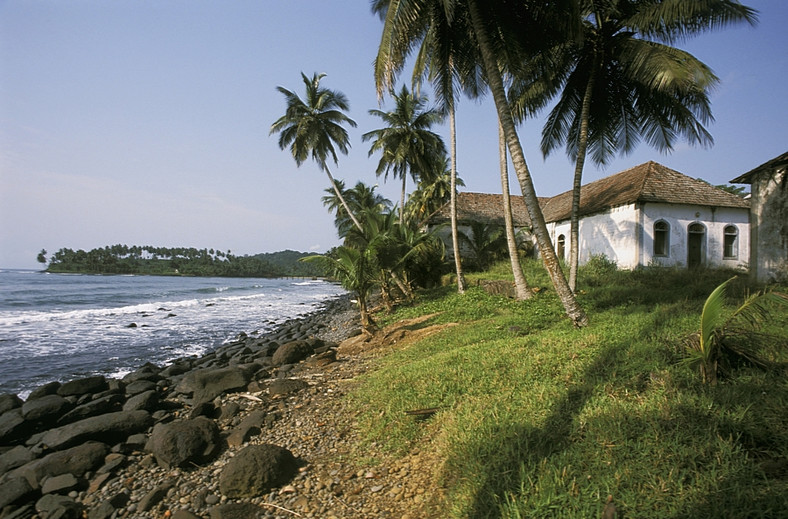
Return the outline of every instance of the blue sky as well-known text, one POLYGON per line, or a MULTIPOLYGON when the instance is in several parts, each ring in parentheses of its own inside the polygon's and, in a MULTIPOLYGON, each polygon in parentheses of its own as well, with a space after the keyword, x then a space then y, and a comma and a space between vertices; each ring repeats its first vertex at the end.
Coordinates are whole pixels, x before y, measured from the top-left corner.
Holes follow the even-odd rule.
MULTIPOLYGON (((287 151, 280 150, 268 127, 284 112, 284 100, 275 88, 279 85, 302 92, 300 73, 326 72, 323 85, 346 93, 359 128, 350 130, 352 148, 331 171, 350 186, 359 180, 374 185, 377 157, 369 158, 361 134, 381 126, 367 111, 379 107, 371 75, 382 23, 370 14, 367 1, 329 2, 322 0, 235 0, 231 3, 202 0, 0 0, 0 268, 36 268, 35 256, 43 247, 51 253, 63 247, 88 249, 115 244, 218 248, 238 255, 286 249, 324 251, 338 243, 331 216, 319 201, 329 181, 311 161, 298 168, 287 151)), ((788 1, 754 0, 745 3, 761 11, 758 27, 731 26, 680 45, 708 64, 722 80, 711 99, 716 122, 709 127, 717 143, 709 150, 680 143, 671 155, 662 155, 644 145, 601 170, 587 165, 584 180, 591 181, 652 159, 692 176, 720 184, 786 151, 788 129, 788 37, 783 29, 788 19, 788 1)), ((468 191, 499 192, 496 116, 491 98, 479 102, 462 100, 458 109, 458 168, 468 191)), ((561 151, 544 160, 538 148, 541 121, 531 121, 519 130, 539 196, 554 195, 570 189, 573 166, 561 151)), ((397 201, 398 185, 380 181, 382 194, 397 201)), ((512 174, 512 192, 520 193, 512 174)), ((448 138, 447 126, 437 130, 448 138)))

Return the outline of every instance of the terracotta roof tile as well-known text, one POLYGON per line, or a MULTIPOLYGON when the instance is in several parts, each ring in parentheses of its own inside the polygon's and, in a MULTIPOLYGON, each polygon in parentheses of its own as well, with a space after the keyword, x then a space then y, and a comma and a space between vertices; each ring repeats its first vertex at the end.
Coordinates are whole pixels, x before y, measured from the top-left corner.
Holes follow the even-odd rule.
MULTIPOLYGON (((580 215, 594 214, 614 207, 641 202, 749 208, 749 201, 711 185, 703 181, 689 177, 655 162, 651 161, 583 186, 581 192, 580 215)), ((570 217, 571 209, 572 192, 568 191, 549 199, 542 207, 546 222, 566 220, 570 217)))
MULTIPOLYGON (((478 221, 488 224, 492 223, 499 225, 504 225, 502 194, 494 194, 467 192, 458 193, 457 204, 457 217, 459 222, 478 221)), ((522 196, 511 195, 510 198, 512 205, 513 218, 515 227, 530 226, 530 219, 522 196)), ((450 221, 450 206, 447 202, 430 220, 433 224, 450 221)))
MULTIPOLYGON (((749 208, 749 201, 715 187, 703 181, 689 177, 653 161, 648 162, 582 186, 580 215, 594 214, 618 206, 641 202, 749 208)), ((502 194, 458 193, 458 221, 478 221, 503 225, 502 194)), ((567 220, 571 212, 571 190, 550 198, 538 198, 547 222, 567 220)), ((530 221, 522 196, 511 196, 514 221, 516 227, 530 226, 530 221)), ((451 217, 448 203, 429 220, 433 223, 447 222, 451 217)))

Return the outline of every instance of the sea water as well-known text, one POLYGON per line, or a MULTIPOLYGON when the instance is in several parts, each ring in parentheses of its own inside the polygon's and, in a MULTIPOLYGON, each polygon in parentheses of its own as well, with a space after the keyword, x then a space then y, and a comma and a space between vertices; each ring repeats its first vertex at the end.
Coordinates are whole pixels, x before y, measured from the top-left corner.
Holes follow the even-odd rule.
POLYGON ((289 279, 71 275, 19 270, 0 270, 0 393, 17 393, 23 398, 35 387, 51 381, 63 381, 99 374, 111 377, 120 377, 147 362, 164 365, 178 358, 204 354, 243 332, 251 334, 268 332, 283 322, 318 310, 324 302, 345 292, 340 286, 323 280, 289 279))

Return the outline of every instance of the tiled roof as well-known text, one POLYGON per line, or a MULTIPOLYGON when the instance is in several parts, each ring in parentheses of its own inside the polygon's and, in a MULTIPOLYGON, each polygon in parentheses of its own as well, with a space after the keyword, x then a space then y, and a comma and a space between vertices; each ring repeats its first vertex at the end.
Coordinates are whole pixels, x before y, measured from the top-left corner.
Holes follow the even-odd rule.
MULTIPOLYGON (((640 202, 748 208, 749 201, 711 185, 703 181, 689 177, 655 162, 651 161, 583 186, 581 191, 580 216, 593 214, 615 207, 640 202)), ((559 221, 569 219, 571 212, 572 191, 568 191, 548 199, 542 206, 546 222, 559 221)))
POLYGON ((788 165, 788 151, 779 156, 737 177, 730 181, 732 183, 737 183, 748 184, 752 183, 752 177, 760 172, 784 167, 788 165))
MULTIPOLYGON (((458 193, 457 202, 457 216, 458 222, 477 221, 487 224, 493 223, 499 225, 504 225, 502 194, 492 194, 468 192, 458 193)), ((511 195, 511 199, 514 227, 530 226, 530 219, 522 196, 511 195)), ((447 202, 430 220, 433 224, 450 221, 450 206, 447 202)))
MULTIPOLYGON (((699 205, 705 206, 749 208, 749 201, 697 179, 692 178, 655 162, 650 161, 619 173, 582 186, 580 215, 594 214, 615 207, 640 202, 699 205)), ((502 194, 458 193, 458 221, 478 221, 503 225, 502 194)), ((540 198, 539 202, 547 222, 566 220, 570 217, 572 192, 568 191, 551 198, 540 198)), ((518 227, 531 225, 522 196, 511 196, 514 224, 518 227)), ((448 203, 429 220, 433 223, 448 221, 451 215, 448 203)))

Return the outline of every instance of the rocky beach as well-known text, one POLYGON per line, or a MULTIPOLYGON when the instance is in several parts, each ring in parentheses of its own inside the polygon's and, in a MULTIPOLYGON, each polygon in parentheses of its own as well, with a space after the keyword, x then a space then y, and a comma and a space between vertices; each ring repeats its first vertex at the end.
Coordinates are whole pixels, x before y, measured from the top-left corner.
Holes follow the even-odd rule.
POLYGON ((360 333, 357 311, 347 295, 328 301, 320 311, 288 322, 264 336, 242 335, 201 358, 182 358, 166 366, 147 364, 118 380, 99 376, 40 386, 24 401, 12 394, 0 395, 0 519, 147 518, 205 519, 310 517, 315 518, 436 517, 432 475, 436 462, 417 450, 397 459, 376 451, 376 444, 364 444, 357 435, 356 410, 344 399, 359 377, 373 366, 374 360, 388 345, 402 344, 410 332, 405 324, 393 325, 374 337, 360 333))

